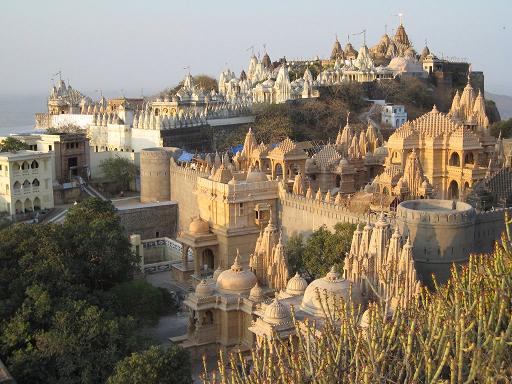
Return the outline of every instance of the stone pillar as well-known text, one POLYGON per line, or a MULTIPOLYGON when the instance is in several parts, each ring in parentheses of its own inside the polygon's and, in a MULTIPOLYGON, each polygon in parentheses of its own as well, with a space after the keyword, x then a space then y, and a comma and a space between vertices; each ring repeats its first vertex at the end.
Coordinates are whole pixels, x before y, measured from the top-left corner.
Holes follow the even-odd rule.
POLYGON ((197 249, 193 248, 192 247, 194 262, 194 273, 197 277, 199 275, 200 267, 199 263, 200 261, 198 255, 197 249))
POLYGON ((131 234, 130 237, 131 248, 133 253, 136 254, 139 259, 139 267, 141 272, 144 273, 144 255, 142 243, 140 234, 131 234))

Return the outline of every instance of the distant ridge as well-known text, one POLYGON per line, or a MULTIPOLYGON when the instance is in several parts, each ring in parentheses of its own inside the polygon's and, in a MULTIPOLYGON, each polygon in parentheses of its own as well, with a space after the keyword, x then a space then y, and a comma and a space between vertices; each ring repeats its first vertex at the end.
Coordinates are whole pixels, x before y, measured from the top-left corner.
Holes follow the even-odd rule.
POLYGON ((492 100, 495 102, 500 114, 502 121, 507 119, 512 118, 512 96, 495 94, 489 92, 485 92, 485 98, 492 100))

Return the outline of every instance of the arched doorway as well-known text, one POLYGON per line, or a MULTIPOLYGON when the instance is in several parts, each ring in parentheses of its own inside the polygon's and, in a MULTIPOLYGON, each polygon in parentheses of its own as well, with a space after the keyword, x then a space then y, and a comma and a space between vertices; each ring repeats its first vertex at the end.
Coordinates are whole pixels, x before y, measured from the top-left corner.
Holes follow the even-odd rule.
POLYGON ((277 179, 277 177, 278 177, 282 178, 283 174, 283 168, 281 164, 279 163, 278 162, 275 166, 274 178, 277 179))
POLYGON ((204 249, 202 253, 202 262, 201 266, 204 268, 205 264, 208 268, 208 269, 213 270, 214 268, 214 255, 210 248, 206 248, 208 249, 204 249))
POLYGON ((41 209, 41 203, 39 197, 37 197, 34 199, 33 206, 35 211, 37 211, 41 209))
POLYGON ((15 212, 17 213, 21 213, 23 210, 23 205, 21 201, 19 200, 17 200, 15 204, 15 212))
POLYGON ((448 192, 448 198, 451 199, 458 199, 459 197, 459 188, 458 183, 454 180, 452 180, 449 185, 448 192))
POLYGON ((30 199, 28 198, 27 198, 24 203, 24 208, 25 212, 31 212, 33 209, 32 203, 30 199))

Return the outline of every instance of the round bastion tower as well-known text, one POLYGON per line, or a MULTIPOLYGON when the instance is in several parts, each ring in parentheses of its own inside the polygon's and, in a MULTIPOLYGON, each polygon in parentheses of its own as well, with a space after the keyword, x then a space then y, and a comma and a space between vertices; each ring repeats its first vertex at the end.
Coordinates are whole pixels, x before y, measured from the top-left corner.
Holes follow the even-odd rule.
POLYGON ((443 283, 449 278, 451 265, 454 263, 458 265, 467 262, 470 254, 474 251, 476 211, 472 206, 464 202, 447 200, 427 199, 423 200, 411 200, 400 203, 397 208, 396 219, 401 233, 409 237, 413 248, 413 256, 417 271, 421 279, 428 285, 432 284, 431 276, 433 272, 438 282, 443 283))
POLYGON ((170 168, 170 162, 171 152, 163 148, 149 148, 141 150, 140 159, 140 183, 141 193, 140 198, 142 203, 150 202, 165 201, 170 200, 170 178, 169 174, 170 168))

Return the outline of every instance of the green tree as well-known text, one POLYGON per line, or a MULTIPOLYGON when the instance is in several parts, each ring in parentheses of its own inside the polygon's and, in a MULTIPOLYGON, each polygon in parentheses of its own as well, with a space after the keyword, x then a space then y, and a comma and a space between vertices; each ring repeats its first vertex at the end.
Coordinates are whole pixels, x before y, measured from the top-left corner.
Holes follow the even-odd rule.
POLYGON ((115 309, 118 314, 125 316, 130 316, 136 319, 143 324, 152 324, 161 316, 173 308, 173 303, 164 301, 169 299, 160 288, 155 287, 143 280, 132 280, 114 286, 111 290, 113 297, 115 309))
POLYGON ((303 237, 301 233, 297 233, 290 236, 287 241, 285 249, 286 255, 287 260, 290 271, 289 272, 292 277, 297 271, 302 275, 310 275, 304 269, 304 252, 305 246, 303 237))
POLYGON ((124 190, 129 190, 130 186, 130 183, 134 180, 137 173, 137 167, 128 159, 116 156, 108 159, 101 161, 100 166, 104 174, 105 179, 115 182, 118 186, 120 188, 124 190))
POLYGON ((290 108, 286 105, 271 104, 269 105, 263 106, 256 116, 254 127, 256 139, 265 143, 276 143, 283 140, 287 137, 291 137, 293 132, 293 122, 290 113, 290 108))
POLYGON ((46 133, 49 134, 71 133, 78 133, 85 134, 86 130, 75 124, 70 123, 57 127, 50 127, 46 129, 46 133))
POLYGON ((30 147, 25 143, 13 137, 6 137, 5 139, 0 142, 0 152, 14 152, 22 150, 26 150, 30 147))
POLYGON ((4 344, 2 350, 10 349, 9 367, 19 383, 96 383, 105 381, 118 361, 137 346, 137 339, 134 335, 134 322, 128 319, 118 318, 107 312, 82 300, 77 301, 67 300, 61 303, 54 301, 54 308, 50 307, 49 300, 47 296, 38 299, 45 304, 34 301, 30 304, 26 303, 6 325, 3 335, 4 344), (37 318, 41 313, 41 307, 47 316, 50 308, 54 311, 46 327, 37 326, 37 318))
POLYGON ((209 92, 213 90, 217 91, 218 87, 218 84, 216 79, 208 75, 204 74, 198 74, 200 75, 193 76, 194 83, 199 87, 206 91, 207 92, 209 92))
POLYGON ((490 126, 490 130, 491 134, 497 137, 501 134, 503 138, 508 138, 512 137, 512 118, 509 118, 511 119, 501 121, 494 123, 490 126))
POLYGON ((350 249, 351 241, 353 233, 356 227, 354 224, 346 223, 337 223, 334 228, 334 233, 328 230, 325 225, 314 231, 312 235, 307 239, 302 258, 302 267, 305 273, 311 278, 318 278, 325 275, 333 265, 334 265, 339 272, 343 269, 343 262, 346 254, 350 249))
POLYGON ((63 225, 35 225, 17 224, 0 231, 0 356, 20 383, 88 383, 105 382, 117 361, 145 344, 136 334, 136 322, 122 313, 113 303, 115 299, 108 290, 115 285, 127 281, 139 262, 134 255, 112 204, 98 199, 88 199, 71 208, 63 225))
POLYGON ((131 278, 139 263, 137 256, 131 251, 131 247, 116 211, 111 202, 95 198, 89 198, 70 208, 64 222, 63 227, 67 237, 63 239, 66 251, 72 252, 75 264, 74 268, 78 273, 81 282, 90 289, 108 289, 117 283, 125 281, 131 278))
POLYGON ((171 345, 165 349, 161 347, 151 347, 147 350, 140 353, 135 353, 119 362, 116 366, 114 374, 108 379, 107 384, 187 384, 192 383, 191 373, 190 358, 188 352, 182 348, 175 345, 171 345))

